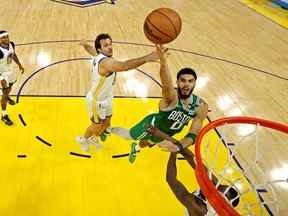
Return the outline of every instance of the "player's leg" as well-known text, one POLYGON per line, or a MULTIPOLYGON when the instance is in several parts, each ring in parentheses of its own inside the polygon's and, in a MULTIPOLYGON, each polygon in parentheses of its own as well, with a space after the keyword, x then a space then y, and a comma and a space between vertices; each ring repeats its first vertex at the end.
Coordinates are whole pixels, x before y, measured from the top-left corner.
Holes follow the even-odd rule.
POLYGON ((143 148, 151 146, 151 143, 147 140, 140 140, 138 144, 140 148, 143 148))
MULTIPOLYGON (((129 129, 124 128, 120 127, 115 127, 111 128, 111 133, 115 134, 127 140, 131 140, 135 141, 140 140, 144 138, 147 134, 146 130, 145 129, 145 125, 149 124, 151 120, 152 117, 151 116, 147 116, 131 128, 129 129)), ((139 151, 141 147, 140 146, 137 142, 133 142, 130 147, 129 160, 132 164, 136 159, 137 150, 138 151, 139 151)))
POLYGON ((89 120, 91 120, 91 124, 90 125, 87 129, 84 136, 87 139, 92 136, 94 136, 99 137, 101 133, 103 133, 108 126, 107 122, 110 121, 104 117, 105 118, 101 118, 100 116, 97 117, 97 121, 95 121, 95 117, 93 117, 89 120))
POLYGON ((78 143, 82 144, 82 150, 88 151, 89 149, 89 145, 92 144, 96 146, 97 148, 101 147, 100 142, 99 144, 98 138, 103 131, 105 131, 105 130, 109 124, 110 120, 106 120, 106 112, 105 108, 106 108, 103 104, 98 102, 94 99, 92 95, 88 94, 86 97, 87 106, 88 112, 91 122, 90 126, 86 129, 84 136, 79 136, 75 139, 78 143))
POLYGON ((7 101, 10 105, 14 105, 16 104, 14 100, 11 98, 10 97, 10 93, 12 89, 14 83, 16 83, 17 79, 17 74, 14 70, 10 68, 9 72, 6 73, 6 77, 5 79, 7 83, 8 89, 8 101, 7 101))
POLYGON ((150 137, 150 136, 146 130, 146 126, 152 124, 150 123, 154 121, 155 116, 153 114, 147 116, 141 121, 137 124, 132 127, 129 131, 129 135, 134 139, 132 140, 139 140, 139 142, 138 143, 134 142, 131 144, 130 149, 129 158, 129 162, 132 163, 136 160, 138 150, 139 152, 140 150, 140 149, 149 145, 148 139, 149 141, 150 137))
POLYGON ((11 91, 11 88, 9 88, 7 81, 3 78, 0 77, 0 85, 2 89, 2 94, 1 103, 2 113, 1 120, 7 125, 13 125, 13 123, 8 116, 8 114, 6 110, 7 106, 9 92, 11 91))
POLYGON ((105 109, 105 111, 106 119, 104 123, 105 125, 105 129, 100 135, 100 140, 103 142, 105 142, 108 136, 110 136, 111 132, 111 125, 112 109, 112 97, 108 99, 107 102, 105 109))
POLYGON ((90 150, 89 149, 89 145, 92 144, 99 148, 101 147, 101 145, 98 140, 99 135, 105 130, 105 119, 100 119, 99 117, 97 122, 95 122, 94 118, 91 118, 91 122, 90 126, 86 129, 84 136, 80 138, 82 142, 82 149, 86 151, 90 150))
POLYGON ((133 139, 130 134, 130 130, 125 128, 119 127, 112 127, 111 129, 111 133, 115 134, 125 139, 129 140, 133 140, 133 139))
MULTIPOLYGON (((127 140, 132 140, 136 141, 137 140, 137 136, 132 137, 130 132, 131 130, 125 128, 119 127, 115 127, 111 128, 111 133, 115 134, 127 140)), ((130 147, 129 160, 132 164, 136 159, 136 154, 139 149, 140 149, 137 143, 138 142, 132 142, 132 143, 130 147)), ((140 124, 138 127, 141 129, 141 128, 140 124)), ((135 133, 136 135, 136 132, 135 133)))
POLYGON ((147 136, 147 133, 145 129, 145 125, 150 123, 151 116, 147 116, 142 120, 131 128, 129 129, 128 129, 121 127, 112 127, 111 129, 111 133, 115 134, 125 139, 133 141, 131 140, 135 140, 134 141, 140 140, 145 137, 146 134, 147 136))
POLYGON ((94 112, 92 117, 91 118, 91 124, 86 130, 84 137, 88 142, 87 143, 88 145, 91 144, 95 145, 97 148, 101 147, 101 144, 99 142, 98 137, 109 127, 111 119, 111 117, 106 117, 104 108, 103 107, 102 109, 100 105, 95 112, 94 112))
POLYGON ((136 160, 137 155, 138 154, 136 153, 140 151, 140 149, 147 147, 151 145, 149 141, 144 139, 141 139, 138 143, 134 142, 133 142, 130 147, 129 158, 129 162, 132 163, 136 160))
POLYGON ((16 104, 14 100, 10 97, 10 93, 12 89, 14 82, 13 83, 9 83, 8 96, 8 103, 11 105, 15 105, 16 104))

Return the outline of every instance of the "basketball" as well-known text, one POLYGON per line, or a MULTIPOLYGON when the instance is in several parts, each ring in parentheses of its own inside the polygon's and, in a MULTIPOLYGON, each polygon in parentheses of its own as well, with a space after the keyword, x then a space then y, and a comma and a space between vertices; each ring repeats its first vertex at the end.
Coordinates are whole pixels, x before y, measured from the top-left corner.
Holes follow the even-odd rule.
POLYGON ((152 11, 146 18, 144 24, 144 32, 147 39, 156 44, 165 44, 170 42, 177 38, 177 37, 181 31, 182 23, 181 19, 178 13, 175 11, 169 8, 159 8, 157 9, 152 11))

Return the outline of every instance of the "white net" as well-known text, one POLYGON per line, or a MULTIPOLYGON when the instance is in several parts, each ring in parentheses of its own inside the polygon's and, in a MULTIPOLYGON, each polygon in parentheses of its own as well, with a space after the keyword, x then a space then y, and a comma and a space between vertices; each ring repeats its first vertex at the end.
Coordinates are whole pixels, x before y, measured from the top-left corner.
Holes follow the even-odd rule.
POLYGON ((242 124, 235 123, 231 124, 225 124, 216 128, 216 131, 212 129, 205 133, 201 142, 201 155, 202 161, 207 168, 210 179, 212 179, 212 173, 216 176, 218 180, 216 184, 216 189, 221 185, 226 185, 230 186, 226 190, 221 192, 226 201, 231 203, 238 198, 240 198, 240 203, 235 209, 239 215, 255 216, 270 215, 287 215, 288 209, 286 202, 288 195, 288 134, 270 128, 264 127, 257 123, 249 124, 242 124), (229 201, 225 195, 228 191, 231 186, 238 191, 238 196, 229 201))

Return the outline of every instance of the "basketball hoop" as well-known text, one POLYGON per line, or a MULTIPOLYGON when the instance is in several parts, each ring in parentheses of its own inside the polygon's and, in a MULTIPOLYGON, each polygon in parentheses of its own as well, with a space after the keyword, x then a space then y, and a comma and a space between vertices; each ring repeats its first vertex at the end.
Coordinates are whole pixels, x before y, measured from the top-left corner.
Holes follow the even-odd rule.
MULTIPOLYGON (((273 129, 273 133, 278 133, 285 137, 283 142, 288 144, 288 125, 253 117, 236 117, 230 117, 222 118, 211 122, 202 129, 198 135, 196 140, 195 149, 196 160, 197 164, 196 169, 196 177, 202 191, 211 205, 220 216, 261 215, 267 215, 267 211, 272 211, 269 209, 272 204, 276 215, 279 215, 279 201, 273 185, 279 183, 288 185, 287 178, 283 179, 269 180, 266 173, 261 164, 263 157, 261 153, 261 147, 259 143, 259 136, 264 131, 269 130, 273 129), (220 184, 224 184, 237 190, 240 203, 237 208, 232 207, 231 202, 225 197, 225 193, 218 191, 217 188, 220 184), (243 144, 243 143, 253 140, 253 146, 249 142, 248 151, 254 157, 247 158, 243 157, 247 164, 246 166, 242 166, 242 164, 237 161, 238 157, 238 151, 241 146, 248 147, 243 144), (235 142, 225 139, 233 133, 233 129, 240 125, 248 126, 253 129, 247 134, 236 137, 237 141, 235 142), (210 133, 215 133, 215 129, 219 134, 219 128, 224 129, 220 134, 220 141, 216 144, 211 143, 208 136, 204 136, 210 133), (217 158, 222 147, 219 143, 224 144, 226 150, 227 158, 217 158), (242 191, 236 186, 239 182, 249 185, 242 191), (217 177, 218 181, 215 186, 211 179, 212 172, 217 177), (260 193, 269 191, 269 200, 263 198, 260 193), (235 177, 228 177, 227 171, 232 169, 235 177), (243 200, 252 200, 243 205, 243 200), (228 130, 230 130, 227 137, 224 137, 228 130), (211 161, 211 155, 216 159, 211 161), (257 172, 261 177, 255 177, 257 172)), ((264 162, 268 161, 265 158, 264 162)))

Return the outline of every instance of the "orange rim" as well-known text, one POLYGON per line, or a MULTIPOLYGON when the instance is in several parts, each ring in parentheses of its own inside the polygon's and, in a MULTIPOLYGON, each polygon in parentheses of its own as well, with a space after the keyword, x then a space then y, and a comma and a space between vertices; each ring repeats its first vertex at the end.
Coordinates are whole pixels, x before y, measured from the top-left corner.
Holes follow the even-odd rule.
POLYGON ((228 202, 223 198, 209 178, 204 165, 201 158, 201 142, 204 135, 210 130, 222 125, 227 124, 234 124, 238 123, 249 124, 258 124, 264 127, 274 129, 288 134, 288 125, 283 124, 263 119, 254 117, 240 116, 236 116, 232 117, 227 117, 215 120, 211 122, 203 128, 198 135, 195 142, 195 147, 196 167, 196 174, 197 180, 204 194, 211 205, 216 211, 219 215, 224 216, 241 216, 236 210, 232 208, 228 202))

